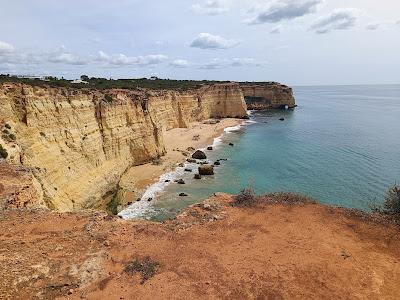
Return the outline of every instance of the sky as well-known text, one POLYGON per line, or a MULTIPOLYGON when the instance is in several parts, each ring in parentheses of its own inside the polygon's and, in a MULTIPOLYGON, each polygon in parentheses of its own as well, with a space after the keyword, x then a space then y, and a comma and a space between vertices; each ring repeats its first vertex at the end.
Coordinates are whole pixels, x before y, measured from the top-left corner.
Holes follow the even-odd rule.
POLYGON ((163 78, 177 79, 253 81, 277 81, 292 85, 377 84, 400 83, 400 1, 396 0, 168 0, 79 0, 0 0, 0 73, 10 74, 52 75, 73 79, 83 74, 96 77, 119 78, 134 78, 156 76, 163 78))

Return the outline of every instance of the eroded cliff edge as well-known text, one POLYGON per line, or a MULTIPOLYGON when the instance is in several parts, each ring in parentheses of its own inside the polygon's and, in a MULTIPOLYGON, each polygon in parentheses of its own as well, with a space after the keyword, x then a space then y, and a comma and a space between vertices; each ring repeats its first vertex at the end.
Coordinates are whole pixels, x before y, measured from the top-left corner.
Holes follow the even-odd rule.
POLYGON ((248 115, 242 91, 239 85, 234 83, 211 85, 188 91, 118 90, 120 89, 105 90, 41 87, 15 83, 5 83, 0 86, 0 124, 2 132, 0 141, 9 154, 7 159, 10 163, 27 167, 33 175, 34 186, 38 188, 36 202, 61 211, 71 211, 96 207, 103 198, 115 192, 120 178, 129 167, 146 163, 164 154, 163 131, 180 127, 185 127, 191 122, 214 118, 233 117, 242 118, 248 115))
POLYGON ((294 108, 296 105, 294 96, 292 88, 282 84, 274 82, 268 82, 264 83, 241 83, 241 87, 249 110, 279 109, 284 108, 294 108))

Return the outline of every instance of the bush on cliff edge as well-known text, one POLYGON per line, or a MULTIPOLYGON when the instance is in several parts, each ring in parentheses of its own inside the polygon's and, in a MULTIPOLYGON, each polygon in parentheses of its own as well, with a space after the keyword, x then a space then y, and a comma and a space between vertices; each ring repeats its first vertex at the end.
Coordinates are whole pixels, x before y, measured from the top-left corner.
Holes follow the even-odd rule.
POLYGON ((6 159, 8 156, 8 151, 7 153, 6 148, 5 150, 1 144, 0 145, 0 158, 6 159))
POLYGON ((400 186, 396 184, 389 188, 389 189, 386 194, 384 199, 384 203, 380 205, 374 205, 371 207, 374 212, 376 212, 394 217, 396 221, 400 222, 400 186))

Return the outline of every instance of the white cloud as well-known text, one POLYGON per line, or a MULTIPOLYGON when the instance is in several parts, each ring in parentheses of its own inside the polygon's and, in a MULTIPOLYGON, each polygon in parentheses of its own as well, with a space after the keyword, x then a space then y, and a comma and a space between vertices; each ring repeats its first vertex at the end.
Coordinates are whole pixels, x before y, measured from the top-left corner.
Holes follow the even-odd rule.
POLYGON ((203 3, 197 3, 193 5, 192 6, 192 10, 197 13, 199 14, 214 15, 218 15, 226 12, 229 11, 228 5, 226 1, 222 0, 208 0, 203 3))
POLYGON ((14 46, 11 45, 11 44, 4 42, 0 41, 0 55, 14 52, 14 46))
POLYGON ((275 27, 269 32, 272 34, 277 34, 281 33, 282 26, 279 25, 275 27))
POLYGON ((75 65, 84 65, 88 63, 88 61, 83 58, 82 58, 77 55, 70 53, 60 53, 53 56, 54 57, 49 57, 48 61, 54 63, 59 63, 75 65))
POLYGON ((106 63, 112 65, 123 66, 134 65, 141 66, 145 66, 156 65, 163 62, 169 58, 164 55, 158 54, 154 55, 138 56, 127 56, 124 54, 109 55, 102 51, 99 51, 97 57, 94 58, 94 61, 106 63))
POLYGON ((378 28, 382 25, 379 23, 371 23, 369 24, 365 27, 367 30, 374 31, 378 29, 380 29, 378 28))
POLYGON ((338 9, 327 15, 323 16, 319 18, 311 25, 310 30, 312 30, 319 34, 324 34, 330 32, 334 30, 346 30, 354 27, 355 23, 357 19, 357 14, 355 9, 338 9))
POLYGON ((190 66, 190 63, 186 60, 182 59, 178 59, 173 61, 169 64, 172 66, 178 68, 185 68, 190 66))
POLYGON ((226 49, 231 48, 240 44, 240 41, 231 39, 227 39, 217 35, 213 35, 208 33, 200 33, 192 42, 190 45, 191 47, 203 49, 210 49, 214 50, 219 49, 226 49))
POLYGON ((210 70, 226 68, 233 67, 262 67, 267 65, 268 63, 264 61, 258 61, 252 58, 237 58, 227 59, 215 58, 210 61, 206 63, 200 65, 200 68, 210 70))
POLYGON ((273 3, 267 6, 263 6, 252 9, 257 13, 254 17, 244 22, 252 25, 267 23, 277 23, 286 20, 290 20, 298 18, 315 12, 317 5, 323 1, 321 0, 280 0, 273 3))

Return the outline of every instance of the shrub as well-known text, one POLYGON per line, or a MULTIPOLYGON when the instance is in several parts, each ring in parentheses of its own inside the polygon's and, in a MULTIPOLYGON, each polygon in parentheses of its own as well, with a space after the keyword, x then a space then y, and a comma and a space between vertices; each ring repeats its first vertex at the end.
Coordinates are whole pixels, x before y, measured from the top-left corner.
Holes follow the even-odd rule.
POLYGON ((128 264, 125 268, 125 272, 126 272, 132 275, 139 273, 141 276, 141 284, 144 284, 144 282, 153 277, 157 272, 160 266, 161 265, 157 262, 153 260, 148 256, 143 259, 136 258, 135 260, 128 264))
POLYGON ((242 190, 241 191, 238 195, 235 196, 234 201, 234 205, 239 206, 252 206, 256 204, 258 199, 258 198, 255 193, 253 188, 250 186, 248 186, 248 187, 242 190))
POLYGON ((383 204, 377 206, 375 205, 371 207, 373 211, 383 214, 393 216, 400 220, 400 186, 396 184, 391 187, 390 187, 385 196, 383 204))
POLYGON ((111 96, 112 95, 106 94, 104 98, 104 101, 108 103, 112 103, 113 101, 113 97, 111 96))
POLYGON ((9 134, 8 137, 11 141, 16 141, 16 136, 13 134, 9 134))
POLYGON ((7 153, 6 148, 5 150, 1 144, 0 145, 0 158, 6 159, 8 156, 8 151, 7 153))

